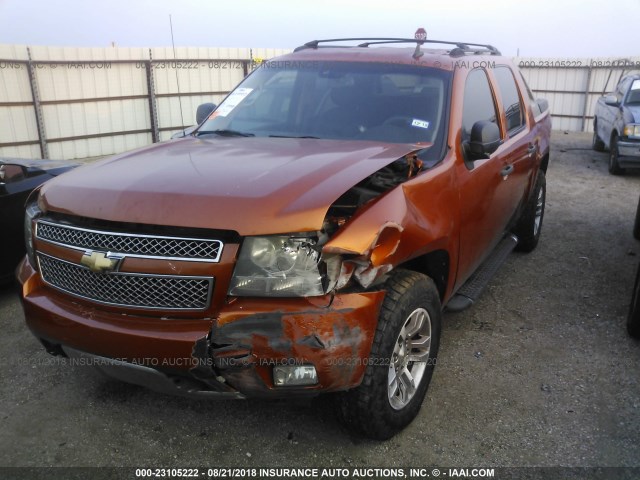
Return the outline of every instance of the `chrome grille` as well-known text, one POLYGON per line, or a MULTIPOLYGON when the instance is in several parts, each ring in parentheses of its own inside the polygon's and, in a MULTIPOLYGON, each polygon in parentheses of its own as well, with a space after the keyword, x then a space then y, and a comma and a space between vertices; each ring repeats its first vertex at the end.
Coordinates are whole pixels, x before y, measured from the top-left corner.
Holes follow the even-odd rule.
POLYGON ((121 273, 95 273, 84 267, 42 254, 38 254, 38 261, 42 277, 46 283, 64 292, 105 304, 119 306, 156 309, 189 310, 205 310, 209 305, 214 278, 208 277, 176 276, 121 273))
POLYGON ((125 254, 129 256, 140 257, 163 258, 179 260, 193 260, 215 262, 219 261, 223 245, 220 240, 130 234, 100 231, 74 227, 41 220, 37 222, 36 237, 49 242, 77 249, 93 249, 125 254))

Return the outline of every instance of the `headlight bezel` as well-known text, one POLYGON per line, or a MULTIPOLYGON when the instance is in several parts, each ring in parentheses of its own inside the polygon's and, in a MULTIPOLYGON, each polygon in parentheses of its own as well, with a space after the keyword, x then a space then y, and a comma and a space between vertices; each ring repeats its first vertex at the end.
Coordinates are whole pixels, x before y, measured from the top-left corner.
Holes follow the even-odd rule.
POLYGON ((327 286, 326 269, 316 233, 294 233, 285 235, 248 236, 244 238, 240 248, 228 290, 228 295, 238 297, 305 297, 325 295, 327 286))
POLYGON ((624 125, 623 134, 626 137, 636 139, 640 139, 640 124, 632 123, 624 125))
POLYGON ((24 233, 27 258, 31 266, 35 269, 37 269, 37 262, 35 252, 34 238, 37 232, 36 220, 45 214, 40 196, 38 191, 35 191, 28 199, 25 206, 24 227, 24 233), (35 199, 33 198, 34 194, 37 195, 35 199))

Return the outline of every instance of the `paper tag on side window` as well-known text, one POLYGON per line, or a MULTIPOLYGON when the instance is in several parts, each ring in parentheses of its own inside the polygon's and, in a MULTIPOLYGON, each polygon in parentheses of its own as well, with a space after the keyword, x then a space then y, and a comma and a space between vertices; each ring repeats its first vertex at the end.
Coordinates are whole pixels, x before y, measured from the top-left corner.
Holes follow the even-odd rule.
POLYGON ((427 121, 417 119, 413 119, 411 126, 427 129, 429 128, 429 122, 427 121))
POLYGON ((233 93, 228 96, 225 100, 218 108, 215 112, 217 116, 221 116, 223 117, 227 115, 234 109, 252 92, 253 88, 237 88, 233 93))

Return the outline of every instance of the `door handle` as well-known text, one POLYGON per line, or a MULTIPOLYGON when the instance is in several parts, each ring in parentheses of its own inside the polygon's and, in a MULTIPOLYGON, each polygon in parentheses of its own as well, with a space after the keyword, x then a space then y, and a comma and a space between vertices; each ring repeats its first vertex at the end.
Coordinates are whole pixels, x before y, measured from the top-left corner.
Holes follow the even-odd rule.
POLYGON ((537 149, 537 145, 535 144, 529 144, 527 151, 529 156, 531 157, 532 156, 536 153, 537 149))
POLYGON ((501 175, 505 180, 514 170, 514 166, 512 165, 507 165, 500 171, 501 175))

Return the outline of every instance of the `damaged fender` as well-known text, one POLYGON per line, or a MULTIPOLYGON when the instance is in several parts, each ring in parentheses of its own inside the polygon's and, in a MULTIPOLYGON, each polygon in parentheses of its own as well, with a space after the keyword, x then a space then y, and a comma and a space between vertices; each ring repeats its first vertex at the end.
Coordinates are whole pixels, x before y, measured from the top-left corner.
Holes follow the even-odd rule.
MULTIPOLYGON (((451 252, 450 265, 457 265, 457 246, 452 239, 457 238, 458 224, 454 222, 459 208, 458 199, 452 186, 454 180, 452 169, 441 163, 433 169, 422 173, 386 193, 384 202, 374 200, 355 215, 323 248, 323 255, 328 258, 334 255, 343 258, 339 274, 335 281, 335 289, 343 288, 352 278, 365 289, 378 282, 394 268, 412 259, 439 249, 451 252), (432 210, 424 209, 425 204, 439 205, 432 210), (447 168, 449 175, 443 174, 442 168, 447 168), (422 184, 427 182, 430 187, 426 190, 422 184)), ((455 276, 450 274, 446 292, 451 292, 455 276)))

